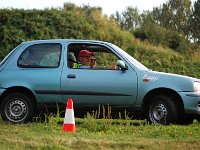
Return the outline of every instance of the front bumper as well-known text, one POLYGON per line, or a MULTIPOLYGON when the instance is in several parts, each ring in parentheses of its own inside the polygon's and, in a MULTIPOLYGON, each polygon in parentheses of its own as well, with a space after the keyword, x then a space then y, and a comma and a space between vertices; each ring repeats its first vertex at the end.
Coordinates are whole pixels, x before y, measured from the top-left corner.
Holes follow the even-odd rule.
POLYGON ((198 94, 194 92, 179 92, 180 95, 183 101, 184 109, 186 114, 189 114, 200 115, 200 94, 198 94))

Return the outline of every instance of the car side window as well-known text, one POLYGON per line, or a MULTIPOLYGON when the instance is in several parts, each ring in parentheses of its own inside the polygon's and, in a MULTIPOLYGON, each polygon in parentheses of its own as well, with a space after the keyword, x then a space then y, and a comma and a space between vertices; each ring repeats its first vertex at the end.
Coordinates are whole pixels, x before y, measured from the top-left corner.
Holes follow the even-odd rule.
POLYGON ((62 46, 60 44, 56 43, 46 43, 42 44, 35 44, 30 46, 23 51, 18 60, 18 62, 17 62, 19 67, 32 68, 54 68, 59 66, 60 60, 61 50, 62 46))
POLYGON ((114 70, 119 69, 121 68, 117 68, 116 65, 117 60, 121 60, 107 47, 102 45, 92 44, 70 44, 68 47, 68 58, 71 58, 69 59, 68 60, 68 67, 75 69, 90 69, 109 70, 114 70), (73 57, 71 56, 72 52, 75 58, 76 59, 72 59, 73 57))

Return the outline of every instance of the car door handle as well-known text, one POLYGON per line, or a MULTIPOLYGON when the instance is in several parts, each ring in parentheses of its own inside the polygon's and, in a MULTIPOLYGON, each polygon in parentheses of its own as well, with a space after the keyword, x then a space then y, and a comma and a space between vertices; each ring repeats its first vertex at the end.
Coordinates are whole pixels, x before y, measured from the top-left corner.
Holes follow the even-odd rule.
POLYGON ((67 78, 76 78, 76 75, 74 74, 69 74, 68 73, 67 78))

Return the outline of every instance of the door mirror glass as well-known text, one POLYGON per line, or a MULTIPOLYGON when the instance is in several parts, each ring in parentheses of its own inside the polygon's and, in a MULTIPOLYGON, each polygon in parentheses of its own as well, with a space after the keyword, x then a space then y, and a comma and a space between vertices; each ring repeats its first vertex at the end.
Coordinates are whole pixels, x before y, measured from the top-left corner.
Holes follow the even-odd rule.
POLYGON ((122 60, 117 60, 116 65, 123 70, 127 70, 128 68, 122 60))

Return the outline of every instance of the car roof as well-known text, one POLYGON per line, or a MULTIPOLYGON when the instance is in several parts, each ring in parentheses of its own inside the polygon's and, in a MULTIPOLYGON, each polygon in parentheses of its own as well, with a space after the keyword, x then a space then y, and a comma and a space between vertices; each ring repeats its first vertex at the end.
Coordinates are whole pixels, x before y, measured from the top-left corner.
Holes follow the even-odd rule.
POLYGON ((74 52, 77 57, 79 51, 86 48, 86 46, 85 44, 89 45, 87 47, 88 51, 89 50, 92 52, 99 52, 101 50, 102 51, 107 52, 107 50, 106 49, 102 49, 102 46, 101 49, 99 51, 99 47, 92 46, 89 44, 104 44, 108 45, 111 44, 111 43, 103 41, 93 40, 88 40, 72 39, 48 39, 46 40, 35 40, 22 42, 23 45, 31 45, 36 44, 53 43, 61 43, 65 44, 67 43, 71 44, 70 48, 69 49, 70 53, 71 51, 75 51, 74 52))
POLYGON ((34 43, 38 43, 53 42, 53 43, 60 42, 58 43, 67 42, 82 42, 86 43, 84 42, 95 43, 103 43, 108 44, 109 42, 94 40, 87 40, 73 39, 49 39, 45 40, 34 40, 22 42, 28 44, 34 43))

